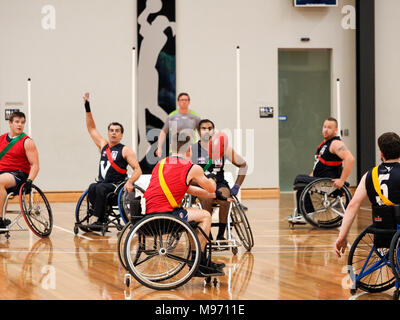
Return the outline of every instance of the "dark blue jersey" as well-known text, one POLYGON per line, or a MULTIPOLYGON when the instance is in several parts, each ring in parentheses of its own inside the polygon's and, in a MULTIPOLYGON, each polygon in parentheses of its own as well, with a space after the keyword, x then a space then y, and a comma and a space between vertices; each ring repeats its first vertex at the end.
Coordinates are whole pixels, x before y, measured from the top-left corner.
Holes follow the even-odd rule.
MULTIPOLYGON (((107 145, 102 148, 99 166, 99 173, 98 180, 103 182, 112 183, 117 183, 121 182, 125 180, 127 176, 126 174, 122 174, 116 171, 111 165, 109 161, 106 153, 107 145)), ((126 160, 122 157, 122 152, 124 145, 122 144, 118 144, 110 148, 112 158, 115 164, 122 169, 127 169, 128 164, 126 160)))
POLYGON ((208 165, 209 161, 209 156, 208 151, 201 147, 200 141, 192 145, 192 163, 200 165, 204 169, 207 165, 208 169, 205 172, 205 174, 211 173, 215 174, 217 179, 216 183, 221 183, 225 180, 224 177, 224 171, 225 157, 221 158, 222 159, 212 161, 211 165, 209 167, 208 165))
MULTIPOLYGON (((396 162, 397 163, 383 163, 379 166, 378 171, 378 176, 382 194, 395 204, 400 204, 400 163, 396 162)), ((372 168, 367 174, 365 184, 367 194, 372 206, 380 206, 384 204, 376 192, 373 184, 372 177, 372 168)))

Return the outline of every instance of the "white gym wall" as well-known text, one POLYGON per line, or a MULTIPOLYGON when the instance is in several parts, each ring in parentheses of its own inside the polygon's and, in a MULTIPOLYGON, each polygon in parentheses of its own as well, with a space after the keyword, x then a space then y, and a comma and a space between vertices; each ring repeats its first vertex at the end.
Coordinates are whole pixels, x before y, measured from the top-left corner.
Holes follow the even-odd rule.
MULTIPOLYGON (((97 175, 99 155, 86 130, 82 95, 86 90, 92 93, 92 110, 99 131, 105 136, 107 123, 118 120, 126 126, 126 132, 123 143, 131 145, 131 49, 136 43, 136 0, 46 0, 0 0, 0 117, 0 132, 9 130, 4 118, 5 102, 22 102, 26 111, 27 96, 26 79, 32 77, 32 133, 39 150, 41 165, 38 182, 43 190, 83 190, 97 175), (56 30, 45 30, 42 26, 42 7, 51 4, 56 10, 56 30)), ((234 129, 236 125, 236 45, 241 47, 241 129, 254 129, 255 154, 253 159, 246 152, 245 139, 242 150, 251 165, 252 173, 245 179, 244 188, 279 188, 278 129, 278 48, 332 48, 332 115, 336 116, 336 77, 341 78, 342 129, 349 129, 350 135, 343 140, 356 155, 356 79, 355 30, 342 28, 343 6, 356 4, 354 0, 339 1, 337 8, 294 8, 291 0, 176 0, 177 35, 177 91, 188 91, 191 96, 191 107, 203 117, 213 119, 219 129, 234 129), (259 106, 269 105, 275 108, 274 119, 259 119, 259 106), (312 39, 306 43, 299 41, 304 35, 312 39)), ((355 169, 350 180, 355 185, 355 169)))

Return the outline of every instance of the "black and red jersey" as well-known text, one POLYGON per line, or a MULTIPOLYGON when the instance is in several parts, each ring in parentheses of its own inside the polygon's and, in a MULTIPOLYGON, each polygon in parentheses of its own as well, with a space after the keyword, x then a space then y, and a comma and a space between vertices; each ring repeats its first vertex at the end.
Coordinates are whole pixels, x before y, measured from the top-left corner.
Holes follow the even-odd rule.
POLYGON ((313 177, 324 178, 330 178, 335 179, 340 178, 342 171, 342 166, 343 160, 335 154, 331 153, 329 150, 331 143, 336 140, 341 140, 340 137, 336 137, 322 142, 318 147, 315 156, 315 162, 313 172, 313 177))
MULTIPOLYGON (((105 145, 101 151, 101 154, 99 166, 99 173, 98 180, 103 182, 110 183, 118 183, 124 181, 128 175, 119 172, 114 169, 112 165, 109 161, 107 155, 107 149, 108 145, 105 145)), ((125 145, 121 144, 118 144, 110 148, 112 158, 114 162, 118 167, 122 169, 126 169, 128 165, 127 161, 123 158, 122 151, 125 145)))

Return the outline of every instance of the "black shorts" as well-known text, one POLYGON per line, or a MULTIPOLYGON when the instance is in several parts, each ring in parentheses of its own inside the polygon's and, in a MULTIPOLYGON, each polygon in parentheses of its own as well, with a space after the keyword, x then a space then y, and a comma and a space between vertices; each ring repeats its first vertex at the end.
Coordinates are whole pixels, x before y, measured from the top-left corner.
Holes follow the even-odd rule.
POLYGON ((219 190, 221 188, 227 188, 230 192, 230 187, 227 181, 225 180, 221 180, 223 181, 217 181, 216 184, 216 190, 219 190))
POLYGON ((26 173, 19 170, 17 171, 0 171, 0 175, 5 173, 9 173, 9 174, 13 175, 16 182, 16 186, 18 186, 25 182, 27 179, 29 175, 26 173))
POLYGON ((188 214, 187 210, 181 207, 177 207, 179 208, 175 208, 173 211, 169 212, 155 212, 150 214, 155 214, 168 213, 176 216, 180 218, 185 221, 189 220, 188 219, 188 214))

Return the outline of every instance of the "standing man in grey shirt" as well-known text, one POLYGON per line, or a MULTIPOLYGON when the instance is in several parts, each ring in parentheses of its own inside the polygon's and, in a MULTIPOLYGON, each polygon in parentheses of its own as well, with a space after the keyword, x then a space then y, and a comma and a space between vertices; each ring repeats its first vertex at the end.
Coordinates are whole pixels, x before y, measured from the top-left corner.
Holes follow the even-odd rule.
POLYGON ((184 134, 181 132, 186 132, 185 136, 189 136, 193 137, 201 119, 198 114, 193 111, 189 109, 190 99, 189 94, 185 93, 180 93, 177 98, 178 104, 178 109, 169 114, 166 120, 158 138, 158 145, 156 153, 157 157, 162 157, 163 152, 162 148, 167 135, 171 130, 171 134, 179 132, 181 138, 184 134))

